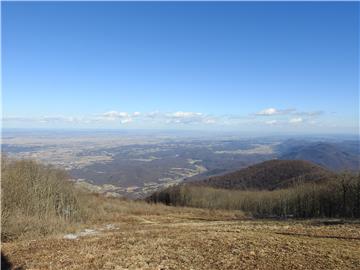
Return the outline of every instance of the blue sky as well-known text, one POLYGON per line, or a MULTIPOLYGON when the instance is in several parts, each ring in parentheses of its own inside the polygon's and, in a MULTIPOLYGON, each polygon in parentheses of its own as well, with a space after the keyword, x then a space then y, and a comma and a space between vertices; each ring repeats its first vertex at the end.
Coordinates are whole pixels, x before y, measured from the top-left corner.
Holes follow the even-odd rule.
POLYGON ((235 2, 220 3, 178 2, 174 3, 114 2, 2 2, 2 90, 4 127, 83 128, 147 128, 236 130, 240 131, 329 132, 351 133, 358 132, 359 115, 359 3, 353 2, 336 3, 290 2, 263 3, 235 2))

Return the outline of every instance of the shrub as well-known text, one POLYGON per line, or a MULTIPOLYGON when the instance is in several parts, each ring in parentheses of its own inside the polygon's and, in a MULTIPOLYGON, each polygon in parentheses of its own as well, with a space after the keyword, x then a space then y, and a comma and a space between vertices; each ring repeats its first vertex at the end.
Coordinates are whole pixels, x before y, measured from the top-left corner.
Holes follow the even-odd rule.
POLYGON ((2 237, 3 240, 9 239, 29 233, 34 234, 34 233, 43 235, 62 227, 67 223, 81 220, 83 213, 79 198, 71 182, 69 182, 66 172, 50 166, 46 166, 30 160, 20 160, 16 161, 2 158, 1 169, 1 205, 1 215, 2 237))

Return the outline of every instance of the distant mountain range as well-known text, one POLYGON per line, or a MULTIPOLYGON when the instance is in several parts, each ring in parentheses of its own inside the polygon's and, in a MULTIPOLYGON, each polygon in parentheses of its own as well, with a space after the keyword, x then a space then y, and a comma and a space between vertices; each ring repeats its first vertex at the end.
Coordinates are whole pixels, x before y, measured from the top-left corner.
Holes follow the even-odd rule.
POLYGON ((343 171, 347 170, 354 171, 360 171, 360 164, 359 141, 346 141, 338 143, 320 142, 289 141, 291 142, 286 142, 279 146, 280 155, 278 159, 295 160, 307 160, 334 171, 343 171))
POLYGON ((200 181, 189 182, 189 184, 196 185, 202 185, 216 188, 250 190, 271 190, 288 187, 300 182, 302 183, 307 182, 319 182, 327 180, 335 176, 335 173, 322 167, 307 161, 297 160, 270 160, 233 172, 218 176, 210 177, 200 181))
MULTIPOLYGON (((357 172, 355 171, 360 171, 360 145, 359 141, 324 142, 311 141, 307 140, 299 140, 289 139, 279 144, 274 147, 274 155, 262 156, 257 156, 258 162, 256 160, 249 164, 241 164, 239 163, 230 165, 223 169, 208 170, 207 172, 186 179, 186 182, 192 182, 207 179, 211 179, 225 175, 231 175, 234 171, 238 171, 250 165, 257 164, 267 159, 292 160, 300 161, 300 160, 311 162, 333 172, 350 171, 357 172)), ((297 164, 291 164, 294 166, 297 164)))

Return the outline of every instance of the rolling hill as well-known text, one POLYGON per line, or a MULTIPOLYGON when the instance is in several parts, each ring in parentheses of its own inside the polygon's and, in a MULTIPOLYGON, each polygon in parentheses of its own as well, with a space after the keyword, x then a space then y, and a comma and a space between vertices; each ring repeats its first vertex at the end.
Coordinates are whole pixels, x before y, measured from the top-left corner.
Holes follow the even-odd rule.
POLYGON ((216 188, 249 190, 271 190, 288 187, 292 185, 296 182, 320 182, 333 177, 334 175, 331 171, 307 161, 297 160, 270 160, 233 172, 218 176, 212 177, 199 181, 190 182, 191 184, 208 186, 216 188))
POLYGON ((349 143, 345 144, 337 144, 333 143, 317 142, 319 143, 304 144, 306 145, 292 147, 280 156, 280 159, 293 160, 307 160, 331 170, 338 171, 350 170, 351 171, 360 171, 360 158, 358 145, 352 145, 351 144, 349 148, 349 143))

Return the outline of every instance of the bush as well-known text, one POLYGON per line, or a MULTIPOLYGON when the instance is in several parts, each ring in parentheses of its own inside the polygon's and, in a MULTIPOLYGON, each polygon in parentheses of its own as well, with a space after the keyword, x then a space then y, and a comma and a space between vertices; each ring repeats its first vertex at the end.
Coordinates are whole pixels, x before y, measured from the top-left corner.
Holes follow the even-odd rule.
POLYGON ((15 238, 28 233, 34 234, 34 233, 43 235, 58 229, 67 223, 82 220, 83 211, 78 196, 67 176, 66 172, 49 166, 42 165, 34 161, 28 160, 22 160, 16 161, 2 158, 1 169, 2 180, 1 185, 1 215, 2 239, 5 240, 15 238))

